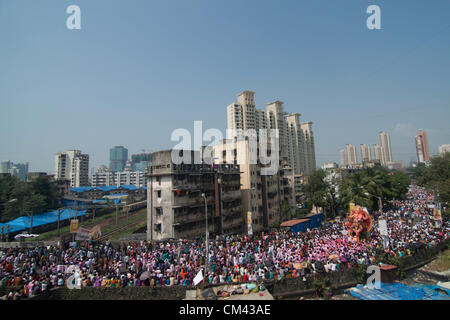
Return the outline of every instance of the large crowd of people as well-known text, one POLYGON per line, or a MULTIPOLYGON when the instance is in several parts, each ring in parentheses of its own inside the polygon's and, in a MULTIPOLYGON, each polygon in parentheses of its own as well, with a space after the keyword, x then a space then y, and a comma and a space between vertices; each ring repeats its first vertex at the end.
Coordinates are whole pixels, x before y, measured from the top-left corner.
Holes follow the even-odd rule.
POLYGON ((328 222, 320 228, 301 233, 282 231, 263 233, 250 237, 246 235, 218 236, 210 242, 208 249, 202 240, 181 240, 174 242, 135 242, 114 246, 108 241, 103 243, 83 242, 75 248, 71 247, 64 249, 55 246, 28 248, 12 248, 0 249, 0 287, 15 287, 7 294, 6 299, 18 299, 30 297, 55 287, 67 286, 69 281, 75 281, 74 285, 84 287, 164 286, 180 285, 187 286, 192 285, 195 277, 207 262, 207 269, 204 281, 213 284, 248 282, 270 279, 278 280, 287 277, 304 277, 309 273, 334 271, 356 267, 361 264, 369 265, 374 263, 376 254, 383 250, 394 256, 403 256, 412 254, 418 249, 410 244, 419 243, 424 247, 435 245, 449 238, 448 223, 436 227, 433 215, 428 206, 434 201, 433 196, 420 187, 413 185, 405 200, 398 200, 393 202, 374 217, 374 226, 367 241, 356 241, 345 233, 345 221, 336 221, 328 222), (378 218, 386 218, 389 235, 389 244, 384 243, 379 233, 377 223, 378 218), (206 261, 206 248, 209 252, 209 261, 206 261))

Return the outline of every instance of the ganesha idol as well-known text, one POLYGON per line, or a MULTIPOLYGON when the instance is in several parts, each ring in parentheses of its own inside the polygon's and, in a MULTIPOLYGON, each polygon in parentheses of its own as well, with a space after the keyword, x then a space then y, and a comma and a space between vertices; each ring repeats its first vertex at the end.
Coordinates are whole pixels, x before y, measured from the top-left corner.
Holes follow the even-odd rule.
POLYGON ((354 206, 350 213, 347 217, 346 227, 349 235, 353 237, 355 241, 360 241, 363 239, 368 239, 369 233, 372 228, 373 223, 370 215, 366 209, 359 206, 354 206))

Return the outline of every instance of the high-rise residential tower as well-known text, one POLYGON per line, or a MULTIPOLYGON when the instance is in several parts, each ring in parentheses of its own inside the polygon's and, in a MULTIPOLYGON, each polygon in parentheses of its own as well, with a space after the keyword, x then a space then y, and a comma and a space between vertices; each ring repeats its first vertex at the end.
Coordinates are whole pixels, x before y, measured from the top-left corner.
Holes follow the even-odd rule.
POLYGON ((367 162, 372 161, 372 155, 371 150, 369 146, 365 144, 361 144, 360 146, 361 156, 361 162, 363 163, 367 162))
POLYGON ((58 152, 55 156, 55 179, 63 179, 70 180, 70 187, 78 187, 89 186, 89 155, 85 154, 82 154, 80 150, 70 150, 66 152, 58 152))
POLYGON ((428 142, 427 133, 422 130, 417 133, 417 134, 415 138, 416 147, 418 162, 421 163, 429 162, 430 158, 428 142))
POLYGON ((393 161, 392 158, 391 146, 390 142, 390 138, 389 134, 388 134, 383 131, 382 130, 379 134, 380 138, 380 143, 382 150, 382 165, 384 166, 393 161))
POLYGON ((258 135, 260 129, 277 129, 279 134, 279 146, 280 164, 289 166, 294 169, 295 174, 311 174, 316 168, 314 135, 312 128, 312 122, 300 123, 300 114, 296 113, 292 114, 285 113, 283 109, 283 102, 277 100, 266 104, 266 110, 260 110, 255 108, 254 92, 250 91, 243 91, 238 97, 237 102, 230 104, 227 108, 227 119, 228 123, 227 128, 236 132, 227 138, 231 138, 245 134, 249 130, 254 129, 258 135))
POLYGON ((347 162, 347 165, 354 165, 358 164, 356 147, 350 144, 347 144, 345 149, 347 162))
POLYGON ((380 145, 376 144, 374 144, 373 147, 373 151, 374 159, 375 161, 380 163, 381 165, 383 162, 383 150, 380 145))
POLYGON ((302 131, 304 144, 303 151, 304 151, 305 163, 305 171, 308 175, 312 173, 312 172, 316 170, 315 151, 314 135, 312 129, 312 122, 306 122, 301 124, 302 131))
POLYGON ((340 149, 340 157, 341 167, 346 167, 348 164, 347 154, 346 149, 342 149, 341 151, 340 149))

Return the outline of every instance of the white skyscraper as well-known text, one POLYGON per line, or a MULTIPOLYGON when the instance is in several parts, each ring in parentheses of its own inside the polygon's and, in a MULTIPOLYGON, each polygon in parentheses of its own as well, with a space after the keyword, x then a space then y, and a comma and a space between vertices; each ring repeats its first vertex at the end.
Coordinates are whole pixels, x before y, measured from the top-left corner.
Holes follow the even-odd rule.
POLYGON ((374 145, 373 146, 373 150, 374 160, 380 162, 378 163, 383 164, 383 150, 380 145, 376 144, 374 145))
POLYGON ((371 150, 369 146, 365 144, 361 144, 360 146, 361 156, 361 162, 364 163, 370 161, 372 161, 372 155, 371 150))
POLYGON ((348 164, 347 154, 346 149, 342 149, 341 151, 340 149, 340 157, 341 167, 346 167, 348 164))
POLYGON ((345 149, 346 153, 347 165, 354 165, 358 164, 357 156, 356 147, 350 144, 347 144, 345 149))
POLYGON ((392 162, 392 156, 391 149, 390 138, 389 134, 386 133, 382 131, 379 135, 380 137, 380 144, 383 151, 382 150, 383 155, 382 156, 382 164, 384 167, 388 163, 392 162))
POLYGON ((307 123, 302 123, 301 126, 303 133, 304 148, 305 162, 305 166, 306 166, 305 170, 307 174, 311 174, 312 172, 316 170, 315 152, 315 148, 314 135, 312 129, 312 122, 305 122, 307 123))
POLYGON ((55 179, 63 179, 70 180, 71 187, 78 187, 89 186, 89 155, 85 154, 82 154, 80 150, 70 150, 66 152, 58 152, 55 156, 55 179))
POLYGON ((292 114, 285 113, 283 109, 283 102, 277 100, 273 102, 266 104, 266 110, 255 109, 254 92, 250 91, 243 91, 238 97, 237 102, 230 104, 227 108, 228 129, 232 129, 236 130, 235 134, 229 138, 240 135, 251 129, 256 130, 256 135, 262 129, 278 129, 279 135, 279 142, 280 164, 285 164, 294 169, 295 174, 311 174, 316 168, 314 135, 312 128, 312 122, 300 123, 300 114, 296 113, 292 114))
POLYGON ((301 126, 300 117, 300 113, 293 113, 295 114, 286 115, 285 117, 287 124, 288 129, 287 134, 289 138, 288 141, 288 161, 296 173, 301 172, 306 172, 306 162, 304 148, 305 150, 305 145, 303 137, 303 130, 301 126))

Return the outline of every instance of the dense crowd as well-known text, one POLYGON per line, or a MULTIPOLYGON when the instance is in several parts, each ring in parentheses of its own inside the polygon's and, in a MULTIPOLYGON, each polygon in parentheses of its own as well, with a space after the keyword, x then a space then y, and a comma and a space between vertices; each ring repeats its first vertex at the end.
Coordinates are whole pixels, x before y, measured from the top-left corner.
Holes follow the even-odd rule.
MULTIPOLYGON (((322 228, 300 233, 281 231, 260 234, 250 237, 246 235, 232 236, 218 236, 209 243, 209 258, 205 281, 213 284, 247 282, 268 279, 278 280, 287 277, 303 277, 309 273, 334 271, 374 263, 376 254, 383 250, 394 256, 403 256, 412 254, 421 247, 413 245, 419 243, 422 247, 433 246, 449 237, 448 223, 436 228, 432 213, 428 207, 434 201, 433 196, 421 188, 413 186, 406 199, 393 202, 374 218, 374 225, 368 241, 356 241, 345 233, 345 221, 335 221, 327 223, 322 228), (389 238, 389 245, 385 248, 377 226, 377 218, 387 219, 389 238)), ((8 294, 6 299, 18 299, 35 295, 55 287, 66 286, 68 281, 76 281, 70 285, 98 287, 150 286, 192 285, 194 278, 204 266, 206 257, 205 242, 200 239, 196 241, 181 240, 177 242, 166 242, 152 243, 144 241, 113 247, 110 242, 96 244, 89 241, 79 244, 77 248, 37 247, 32 249, 18 248, 0 249, 0 286, 21 288, 8 294), (77 277, 73 277, 72 273, 77 273, 77 277)))

